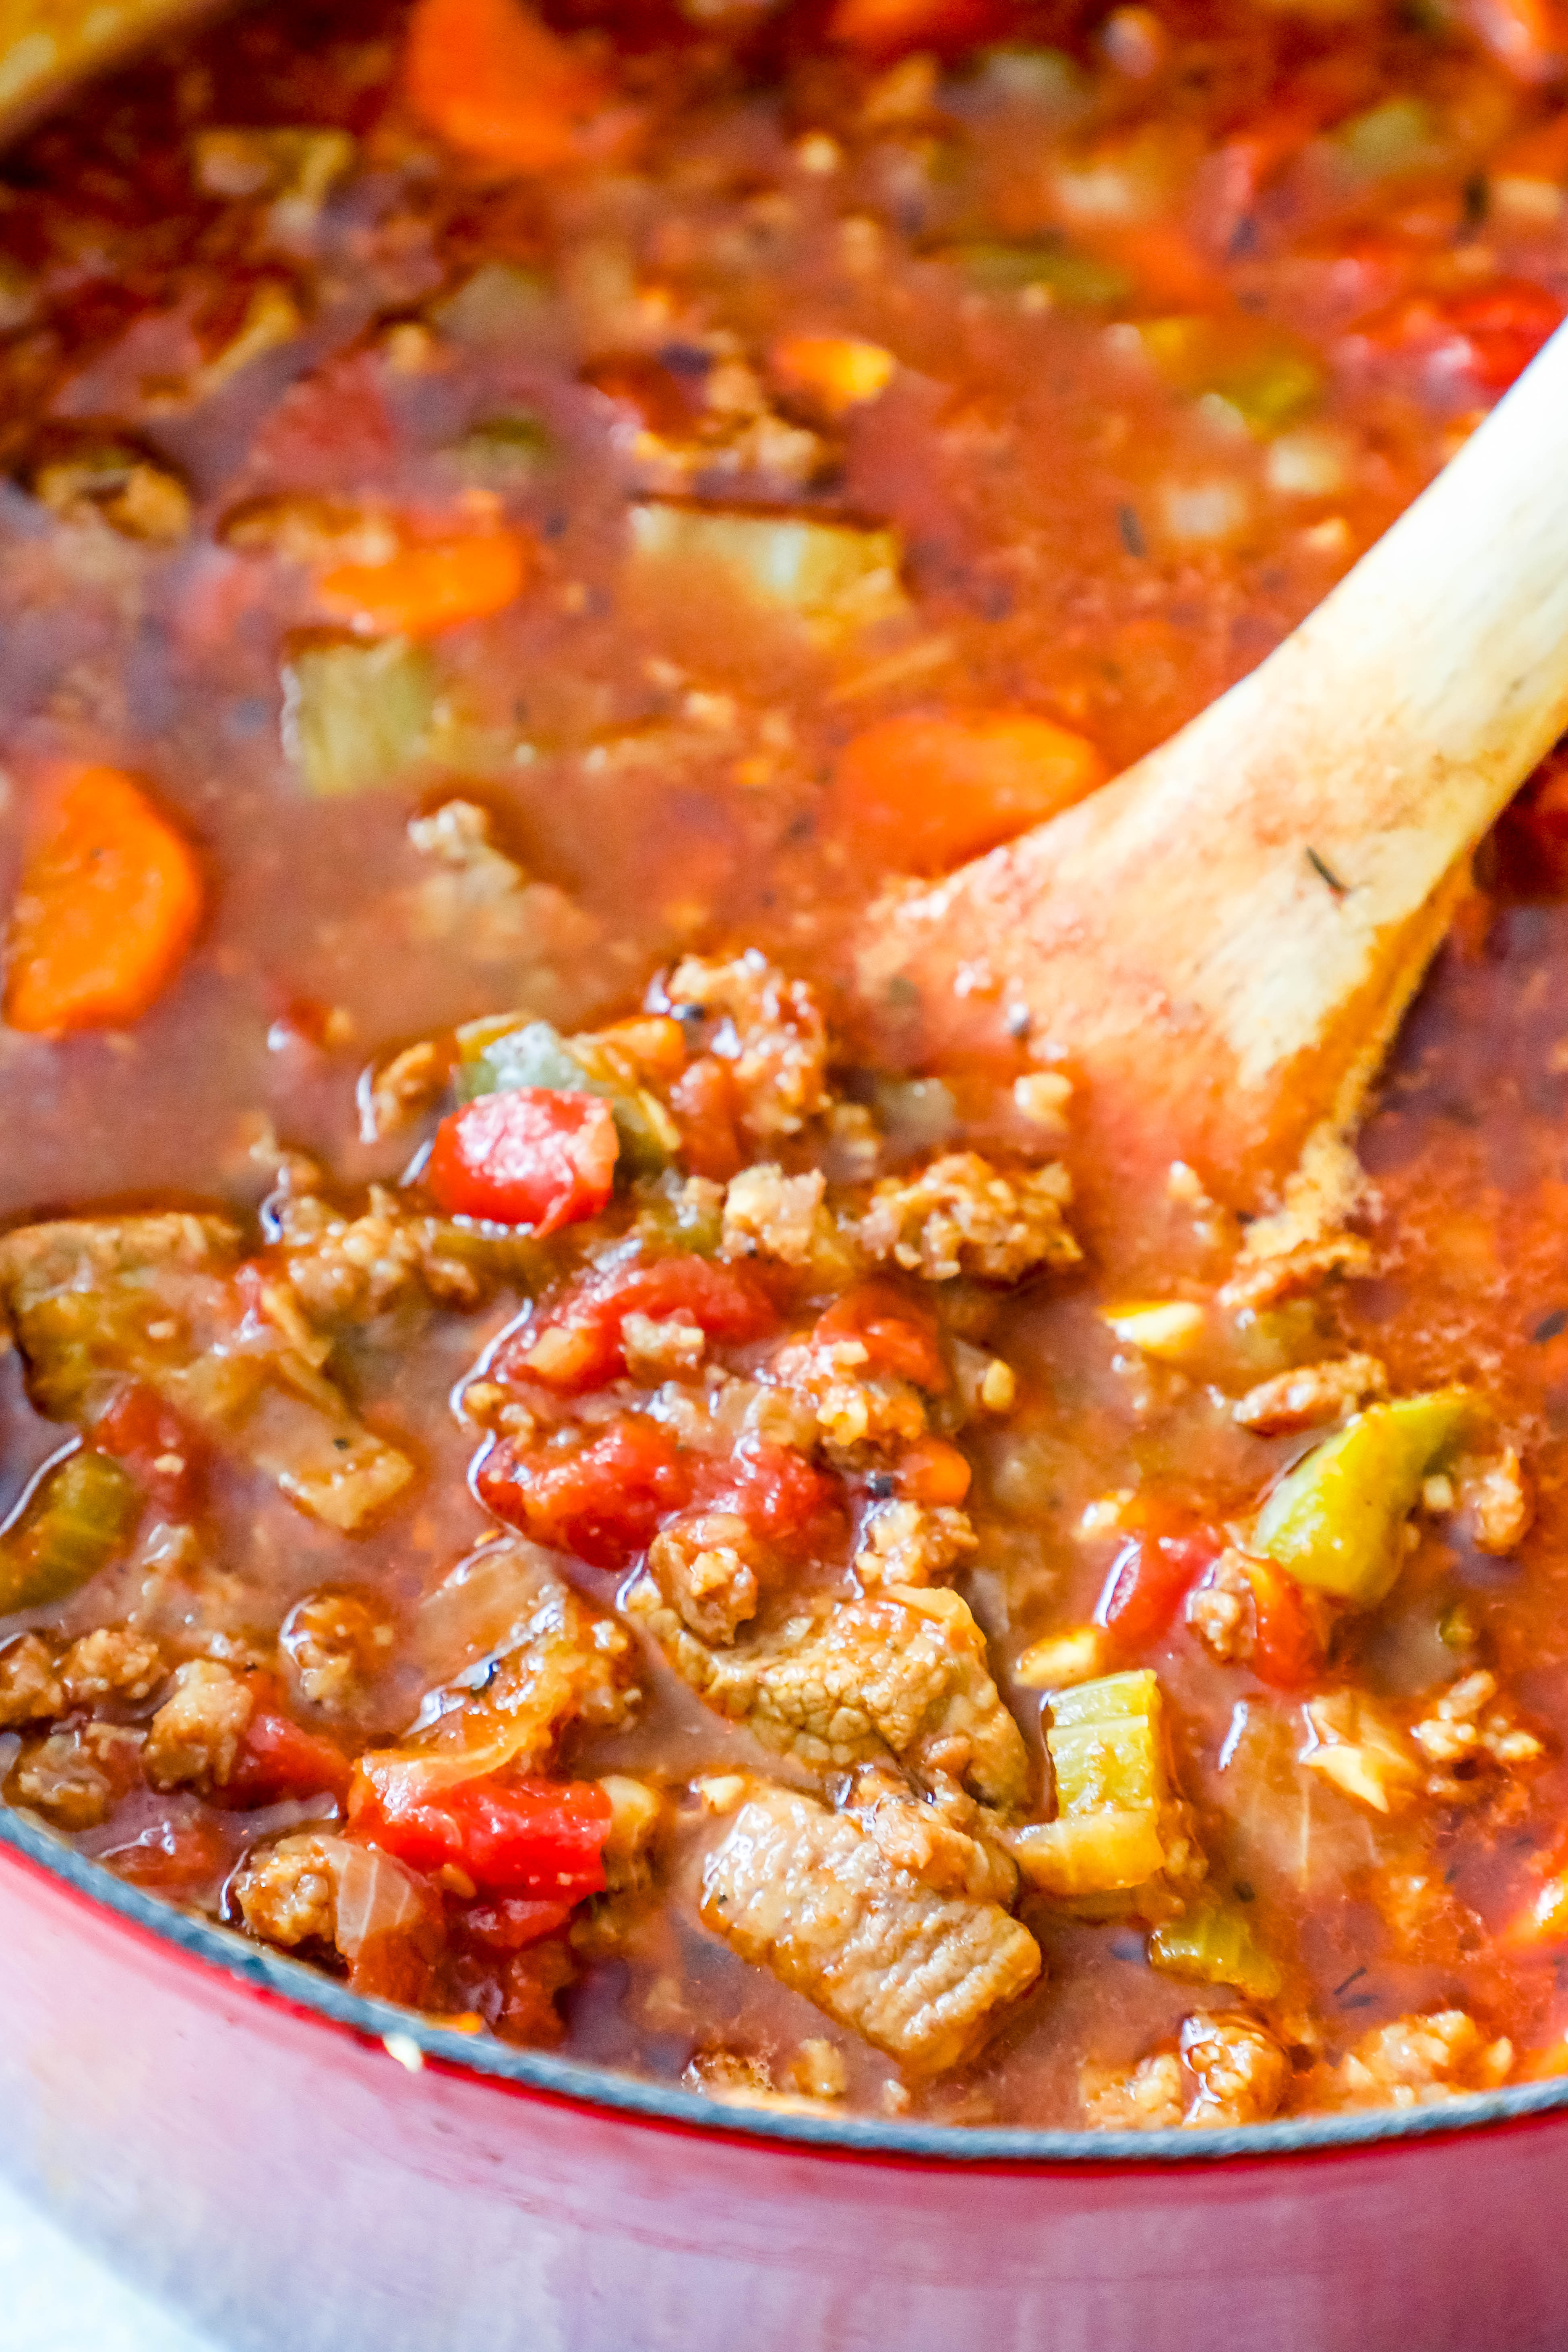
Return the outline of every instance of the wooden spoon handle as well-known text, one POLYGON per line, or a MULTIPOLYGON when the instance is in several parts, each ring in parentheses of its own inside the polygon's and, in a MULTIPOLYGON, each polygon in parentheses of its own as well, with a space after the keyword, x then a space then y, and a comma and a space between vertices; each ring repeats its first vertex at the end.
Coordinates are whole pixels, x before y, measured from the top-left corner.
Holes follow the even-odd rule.
POLYGON ((0 139, 22 129, 71 83, 110 63, 163 31, 207 13, 215 0, 0 0, 0 139))
POLYGON ((915 1064, 1021 1032, 1060 1051, 1085 1078, 1096 1151, 1122 1182, 1183 1158, 1238 1208, 1269 1206, 1313 1131, 1352 1122, 1385 1045, 1444 929, 1471 849, 1568 720, 1568 329, 1562 330, 1434 484, 1286 643, 1175 737, 1098 795, 935 886, 873 909, 857 961, 857 987, 876 1050, 915 1064))

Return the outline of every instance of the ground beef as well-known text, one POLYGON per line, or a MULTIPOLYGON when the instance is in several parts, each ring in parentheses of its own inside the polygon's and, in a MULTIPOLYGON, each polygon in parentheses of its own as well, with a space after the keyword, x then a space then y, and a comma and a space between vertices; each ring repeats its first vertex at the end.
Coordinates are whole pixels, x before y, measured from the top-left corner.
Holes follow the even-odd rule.
POLYGON ((248 1684, 221 1663, 197 1659, 181 1665, 174 1674, 173 1693, 152 1718, 144 1752, 144 1768, 151 1785, 163 1790, 188 1784, 205 1790, 225 1785, 231 1775, 237 1748, 254 1711, 254 1696, 248 1684))
POLYGON ((876 1185, 859 1230, 861 1242, 870 1255, 940 1281, 963 1274, 995 1282, 1014 1283, 1037 1271, 1067 1269, 1079 1264, 1082 1255, 1062 1214, 1071 1197, 1070 1179, 1059 1165, 1005 1174, 976 1152, 959 1152, 936 1160, 914 1178, 889 1178, 876 1185))

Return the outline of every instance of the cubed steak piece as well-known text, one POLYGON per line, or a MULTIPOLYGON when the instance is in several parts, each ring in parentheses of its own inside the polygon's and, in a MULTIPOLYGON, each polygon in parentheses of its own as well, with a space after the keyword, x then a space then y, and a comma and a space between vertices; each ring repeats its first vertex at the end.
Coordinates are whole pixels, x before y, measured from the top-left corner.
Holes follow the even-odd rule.
POLYGON ((746 1961, 765 1967, 837 2021, 919 2074, 933 2074, 955 2065, 974 2048, 999 2011, 1028 1990, 1041 1971, 1041 1955, 1034 1937, 996 1902, 933 1887, 909 1869, 891 1864, 881 1843, 858 1819, 779 1787, 770 1787, 747 1801, 706 1866, 701 1910, 704 1921, 746 1961))

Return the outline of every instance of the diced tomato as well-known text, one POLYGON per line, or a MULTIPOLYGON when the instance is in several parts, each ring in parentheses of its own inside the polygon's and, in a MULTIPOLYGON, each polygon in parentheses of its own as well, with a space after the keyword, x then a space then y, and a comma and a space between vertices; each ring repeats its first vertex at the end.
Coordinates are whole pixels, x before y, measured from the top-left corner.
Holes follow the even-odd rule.
POLYGON ((359 1760, 349 1801, 351 1832, 423 1874, 435 1873, 447 1864, 462 1873, 481 1894, 570 1906, 605 1885, 602 1852, 611 1822, 610 1800, 592 1782, 507 1781, 489 1774, 452 1784, 440 1760, 409 1757, 378 1759, 374 1754, 359 1760))
POLYGON ((972 1479, 971 1465, 958 1447, 940 1437, 928 1435, 916 1440, 900 1458, 896 1471, 900 1495, 932 1507, 961 1505, 965 1499, 972 1479))
POLYGON ((626 1364, 621 1328, 625 1315, 635 1311, 658 1321, 683 1313, 712 1340, 739 1345, 765 1335, 777 1323, 777 1310, 756 1277, 742 1268, 717 1264, 692 1255, 614 1266, 590 1276, 564 1295, 542 1320, 531 1323, 499 1353, 495 1366, 500 1378, 529 1378, 563 1393, 584 1393, 625 1374, 626 1364))
POLYGON ((447 1213, 528 1226, 542 1236, 599 1213, 609 1200, 619 1146, 613 1113, 602 1097, 530 1087, 481 1097, 446 1117, 437 1130, 423 1180, 438 1206, 447 1213))
POLYGON ((1436 377, 1467 386, 1477 394, 1497 396, 1508 389, 1564 319, 1564 305, 1542 287, 1525 280, 1505 279, 1441 299, 1415 295, 1363 324, 1348 341, 1351 350, 1363 349, 1373 357, 1411 358, 1424 362, 1436 377))
POLYGON ((491 1904, 469 1906, 460 1914, 460 1930, 468 1941, 488 1951, 508 1953, 518 1951, 558 1931, 571 1918, 571 1905, 510 1895, 491 1904))
POLYGON ((819 1318, 812 1334, 813 1341, 826 1345, 856 1340, 866 1349, 871 1370, 904 1378, 931 1394, 940 1393, 948 1386, 948 1373, 940 1351, 935 1326, 931 1317, 887 1283, 867 1282, 845 1294, 819 1318))
POLYGON ((1097 1622, 1114 1635, 1118 1648, 1132 1654, 1166 1632, 1183 1598, 1224 1549, 1224 1540, 1215 1530, 1173 1510, 1148 1504, 1141 1514, 1147 1523, 1131 1536, 1114 1560, 1095 1613, 1097 1622))
POLYGON ((93 1447, 130 1465, 149 1496, 166 1509, 174 1513, 190 1508, 198 1475, 198 1441, 176 1411, 142 1382, 132 1382, 120 1389, 92 1427, 93 1447))
POLYGON ((746 1442, 728 1461, 699 1462, 694 1476, 693 1501, 704 1509, 732 1512, 745 1519, 754 1534, 765 1543, 784 1546, 798 1542, 833 1509, 837 1496, 834 1482, 795 1450, 763 1441, 746 1442))
POLYGON ((1277 1689, 1294 1690, 1309 1687, 1321 1675, 1324 1650, 1310 1603, 1300 1586, 1271 1560, 1248 1559, 1246 1570, 1253 1593, 1256 1630, 1251 1665, 1258 1679, 1277 1689))
POLYGON ((951 53, 994 36, 1006 21, 1008 12, 1001 0, 836 0, 826 23, 827 37, 876 60, 885 60, 916 48, 951 53))
POLYGON ((230 1776, 220 1793, 223 1802, 244 1809, 329 1793, 339 1801, 347 1793, 352 1768, 342 1749, 328 1738, 301 1727, 280 1709, 258 1703, 237 1749, 230 1776))
POLYGON ((657 1423, 644 1415, 627 1414, 575 1451, 537 1445, 524 1450, 504 1443, 489 1453, 476 1475, 479 1497, 495 1515, 545 1547, 569 1552, 592 1565, 617 1570, 647 1547, 664 1517, 688 1505, 693 1486, 690 1461, 657 1423))
POLYGON ((743 1158, 738 1132, 739 1099, 732 1067, 719 1056, 705 1054, 693 1061, 670 1087, 669 1103, 682 1131, 682 1155, 691 1173, 718 1181, 726 1181, 741 1169, 743 1158))

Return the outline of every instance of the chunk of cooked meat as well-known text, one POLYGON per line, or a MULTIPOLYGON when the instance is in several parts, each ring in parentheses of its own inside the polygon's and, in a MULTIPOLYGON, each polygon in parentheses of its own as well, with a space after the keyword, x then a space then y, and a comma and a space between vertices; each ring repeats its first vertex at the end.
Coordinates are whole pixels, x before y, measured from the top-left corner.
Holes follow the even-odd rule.
POLYGON ((423 1970, 419 1962, 439 1945, 442 1933, 440 1897, 415 1873, 382 1850, 324 1831, 289 1835, 252 1852, 232 1883, 232 1898, 251 1934, 289 1948, 311 1941, 331 1947, 351 1965, 352 1979, 364 1989, 406 1999, 416 1994, 423 1970))
POLYGON ((24 1750, 6 1786, 7 1798, 37 1811, 58 1829, 73 1832, 95 1827, 105 1820, 136 1780, 142 1734, 132 1727, 87 1720, 57 1728, 24 1750))
POLYGON ((59 1674, 66 1698, 72 1706, 90 1706, 112 1697, 136 1702, 148 1696, 163 1678, 166 1666, 157 1643, 127 1627, 102 1627, 95 1630, 71 1643, 60 1663, 59 1674))
POLYGON ((1233 1419, 1261 1436, 1293 1433, 1331 1422, 1388 1392, 1387 1370, 1380 1360, 1368 1354, 1352 1354, 1342 1359, 1317 1362, 1280 1373, 1254 1386, 1233 1406, 1233 1419))
POLYGON ((1142 2131, 1175 2128, 1183 2123, 1184 2115, 1184 2080, 1179 2055, 1170 2051, 1153 2053, 1128 2067, 1087 2063, 1080 2070, 1079 2084, 1086 2122, 1094 2129, 1142 2131))
POLYGON ((338 1841, 310 1833, 285 1838, 258 1850, 233 1881, 233 1897, 249 1930, 262 1939, 290 1948, 309 1940, 333 1945, 336 1918, 336 1875, 331 1850, 338 1841))
POLYGON ((1340 1230, 1320 1237, 1302 1240, 1288 1249, 1243 1260, 1218 1295, 1221 1306, 1232 1311, 1247 1309, 1257 1311, 1311 1294, 1334 1278, 1356 1277, 1371 1271, 1372 1255, 1366 1241, 1355 1234, 1340 1230))
POLYGON ((797 1268, 808 1265, 817 1245, 819 1221, 824 1218, 825 1179, 819 1170, 788 1177, 777 1165, 763 1164, 748 1168, 731 1179, 725 1192, 722 1229, 722 1253, 730 1257, 758 1255, 797 1268))
POLYGON ((1542 1742, 1518 1722, 1511 1701, 1500 1696, 1498 1677, 1487 1669, 1477 1669, 1448 1686, 1411 1727, 1411 1738, 1435 1769, 1426 1783, 1428 1793, 1448 1801, 1463 1801, 1482 1792, 1477 1780, 1456 1777, 1456 1767, 1478 1765, 1507 1772, 1535 1763, 1544 1753, 1542 1742))
POLYGON ((360 1323, 413 1301, 461 1309, 479 1305, 504 1272, 504 1244, 459 1252, 450 1229, 436 1217, 410 1213, 384 1187, 371 1187, 368 1208, 357 1216, 347 1216, 313 1193, 283 1198, 276 1210, 278 1231, 290 1285, 305 1314, 325 1323, 360 1323))
POLYGON ((626 1606, 643 1618, 678 1672, 718 1713, 745 1725, 766 1746, 823 1773, 892 1758, 924 1779, 943 1777, 961 1782, 987 1803, 1006 1808, 1022 1802, 1027 1785, 1027 1760, 1021 1733, 1000 1698, 987 1665, 984 1635, 963 1598, 946 1589, 885 1588, 875 1595, 799 1614, 748 1646, 716 1653, 692 1635, 650 1576, 634 1586, 626 1606))
POLYGON ((294 1607, 285 1622, 279 1641, 304 1696, 314 1705, 337 1714, 352 1714, 363 1706, 377 1671, 385 1661, 395 1639, 395 1628, 384 1607, 362 1594, 326 1590, 306 1597, 294 1607))
POLYGON ((805 1429, 805 1444, 820 1444, 834 1461, 846 1467, 860 1467, 875 1458, 898 1452, 926 1431, 927 1416, 924 1399, 911 1381, 894 1373, 868 1372, 869 1353, 861 1340, 848 1339, 838 1340, 809 1339, 783 1348, 772 1366, 773 1380, 787 1398, 805 1429))
POLYGON ((803 982, 791 981, 755 949, 723 963, 689 957, 679 963, 664 986, 661 1005, 710 1033, 705 1048, 730 1066, 742 1129, 757 1143, 795 1132, 828 1106, 826 1027, 812 990, 803 982))
POLYGON ((892 1500, 876 1505, 866 1517, 854 1563, 857 1577, 867 1591, 889 1584, 912 1587, 931 1584, 977 1550, 978 1539, 966 1512, 953 1506, 934 1506, 906 1500, 892 1500))
POLYGON ((1223 1663, 1242 1662, 1253 1655, 1257 1633, 1257 1610, 1253 1586, 1247 1574, 1245 1555, 1227 1546, 1188 1596, 1183 1614, 1214 1656, 1223 1663))
POLYGON ((760 1580, 767 1566, 763 1551, 744 1518, 729 1512, 683 1514, 657 1535, 648 1552, 648 1570, 690 1631, 705 1642, 720 1645, 731 1642, 739 1626, 754 1616, 760 1595, 760 1580))
POLYGON ((755 1794, 742 1809, 704 1869, 702 1919, 745 1960, 767 1968, 835 2019, 914 2070, 932 2074, 958 2063, 975 2045, 1000 2010, 1027 1990, 1040 1972, 1040 1952, 1032 1936, 995 1901, 936 1890, 893 1863, 860 1821, 778 1787, 755 1794))
POLYGON ((37 1633, 26 1633, 0 1652, 0 1729, 57 1717, 64 1711, 67 1698, 49 1647, 37 1633))
POLYGON ((1279 2112, 1289 2086, 1290 2070, 1288 2055, 1273 2034, 1257 2020, 1238 2014, 1193 2015, 1183 2022, 1180 2054, 1168 2050, 1152 2053, 1131 2066, 1083 2065, 1079 2078, 1086 2119, 1091 2127, 1103 2130, 1212 2129, 1267 2121, 1279 2112))
POLYGON ((962 1273, 989 1281, 1012 1284, 1041 1269, 1064 1270, 1080 1264, 1082 1254, 1062 1214, 1071 1198, 1071 1181, 1060 1164, 1005 1174, 976 1152, 957 1152, 939 1158, 912 1178, 887 1178, 875 1186, 858 1232, 862 1246, 877 1260, 891 1260, 931 1280, 947 1280, 962 1273))
POLYGON ((1191 2016, 1184 2023, 1181 2039, 1183 2060, 1195 2082, 1195 2093, 1183 2120, 1188 2128, 1226 2127, 1268 2121, 1280 2110, 1290 2082, 1289 2058, 1277 2039, 1258 2021, 1240 2014, 1191 2016))
POLYGON ((20 1229, 0 1243, 0 1293, 26 1362, 33 1401, 50 1417, 90 1425, 129 1380, 146 1384, 199 1430, 267 1475, 309 1515, 340 1530, 360 1528, 401 1492, 414 1474, 406 1456, 363 1426, 320 1366, 325 1349, 301 1323, 292 1299, 262 1281, 242 1284, 238 1234, 222 1218, 173 1214, 66 1221, 20 1229))
POLYGON ((1471 2093, 1498 2088, 1512 2069, 1514 2052, 1506 2037, 1489 2041, 1468 2012, 1456 2008, 1435 2012, 1410 2014, 1368 2032, 1343 2059, 1339 2069, 1340 2105, 1349 2107, 1430 2105, 1471 2093))
POLYGON ((164 1790, 187 1784, 205 1790, 227 1784, 237 1750, 254 1710, 254 1694, 249 1685, 219 1662, 194 1659, 176 1668, 172 1694, 153 1717, 143 1752, 143 1769, 152 1786, 164 1790))
POLYGON ((1477 1548, 1489 1555, 1502 1557, 1515 1550, 1528 1530, 1533 1515, 1532 1500, 1516 1448, 1507 1447, 1484 1459, 1460 1462, 1458 1474, 1458 1499, 1460 1509, 1467 1515, 1477 1548))
POLYGON ((405 1047, 371 1074, 362 1097, 367 1126, 375 1139, 396 1135, 436 1106, 447 1084, 449 1055, 432 1040, 423 1038, 405 1047))

